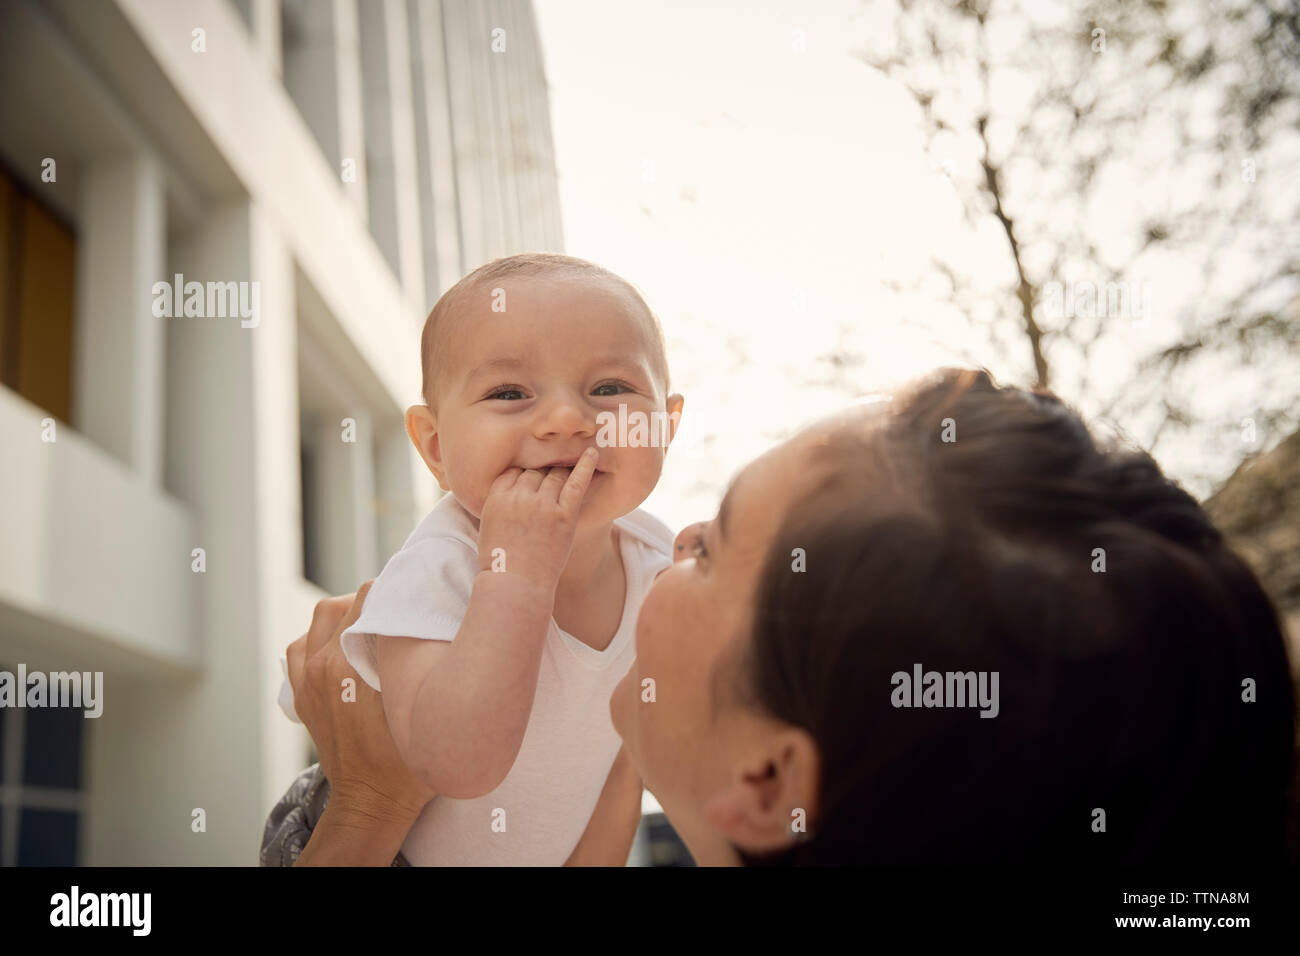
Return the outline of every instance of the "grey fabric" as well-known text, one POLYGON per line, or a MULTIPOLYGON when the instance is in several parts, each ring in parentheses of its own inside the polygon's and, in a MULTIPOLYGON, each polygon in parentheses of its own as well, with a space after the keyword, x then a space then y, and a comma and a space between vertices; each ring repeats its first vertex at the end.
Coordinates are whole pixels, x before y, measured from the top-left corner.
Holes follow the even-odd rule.
MULTIPOLYGON (((293 866, 310 838, 311 834, 328 804, 330 789, 318 763, 309 767, 297 776, 272 810, 265 825, 259 856, 260 866, 293 866)), ((411 866, 400 851, 393 861, 392 866, 411 866)))

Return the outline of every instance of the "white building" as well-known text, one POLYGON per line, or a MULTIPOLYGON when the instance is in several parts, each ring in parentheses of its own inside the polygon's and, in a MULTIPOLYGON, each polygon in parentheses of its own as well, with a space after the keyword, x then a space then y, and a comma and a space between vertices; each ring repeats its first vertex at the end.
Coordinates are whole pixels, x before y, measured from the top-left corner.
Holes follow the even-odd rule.
POLYGON ((309 755, 309 738, 276 708, 280 652, 307 627, 315 601, 371 577, 433 502, 437 488, 403 435, 401 411, 419 397, 418 330, 435 297, 466 271, 500 254, 562 248, 547 94, 532 8, 523 0, 3 0, 0 20, 0 670, 104 672, 103 716, 89 720, 75 710, 0 708, 0 864, 254 864, 265 813, 309 755), (226 317, 167 317, 162 286, 204 282, 203 311, 221 312, 226 293, 242 293, 250 311, 226 317))

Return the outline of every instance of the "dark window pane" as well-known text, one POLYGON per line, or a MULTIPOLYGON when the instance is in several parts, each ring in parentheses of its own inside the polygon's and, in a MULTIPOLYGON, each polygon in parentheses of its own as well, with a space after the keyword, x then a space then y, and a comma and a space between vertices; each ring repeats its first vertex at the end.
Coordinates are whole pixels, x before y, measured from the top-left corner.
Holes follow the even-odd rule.
POLYGON ((79 708, 30 708, 25 710, 26 736, 24 751, 24 785, 75 789, 79 788, 81 776, 81 747, 84 721, 83 710, 79 708))
POLYGON ((67 422, 71 412, 71 389, 75 264, 75 244, 73 234, 37 201, 0 173, 0 254, 5 258, 0 274, 0 382, 67 422))
POLYGON ((75 866, 77 862, 77 843, 78 813, 67 811, 23 808, 20 816, 18 866, 75 866))
MULTIPOLYGON (((321 581, 321 570, 318 566, 317 557, 319 545, 317 540, 316 515, 317 503, 315 493, 317 485, 316 474, 316 456, 304 443, 300 448, 300 470, 302 517, 303 575, 305 579, 325 588, 321 581)), ((305 429, 307 423, 301 423, 305 429)))
POLYGON ((647 826, 650 862, 651 866, 691 867, 696 864, 686 847, 663 813, 647 814, 643 819, 647 826))

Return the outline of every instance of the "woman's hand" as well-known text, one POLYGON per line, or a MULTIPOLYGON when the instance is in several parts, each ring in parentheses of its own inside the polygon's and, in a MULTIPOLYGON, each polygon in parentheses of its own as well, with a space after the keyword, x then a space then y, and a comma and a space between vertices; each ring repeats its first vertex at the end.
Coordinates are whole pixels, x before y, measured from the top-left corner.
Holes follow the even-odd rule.
POLYGON ((389 865, 396 854, 420 810, 436 795, 406 769, 386 724, 380 694, 369 687, 347 662, 340 646, 340 634, 357 619, 370 586, 369 581, 353 595, 323 599, 316 606, 309 631, 287 647, 286 656, 296 712, 316 744, 322 770, 332 789, 326 809, 298 861, 298 865, 389 865), (354 691, 344 700, 344 680, 352 680, 354 691))

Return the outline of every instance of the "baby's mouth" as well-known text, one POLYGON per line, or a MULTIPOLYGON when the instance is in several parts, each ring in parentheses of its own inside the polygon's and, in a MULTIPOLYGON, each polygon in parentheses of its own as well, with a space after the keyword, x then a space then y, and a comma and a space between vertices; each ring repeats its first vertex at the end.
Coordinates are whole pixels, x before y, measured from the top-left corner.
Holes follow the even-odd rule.
MULTIPOLYGON (((556 463, 535 466, 532 470, 536 470, 546 472, 551 468, 556 467, 566 467, 571 468, 571 465, 556 463)), ((590 481, 594 482, 598 479, 605 476, 610 473, 598 467, 597 467, 592 474, 590 481)))
MULTIPOLYGON (((551 468, 558 467, 573 468, 577 463, 579 458, 558 460, 548 463, 536 466, 532 466, 534 470, 545 471, 551 468)), ((594 470, 594 474, 606 474, 605 470, 598 466, 594 470)))

